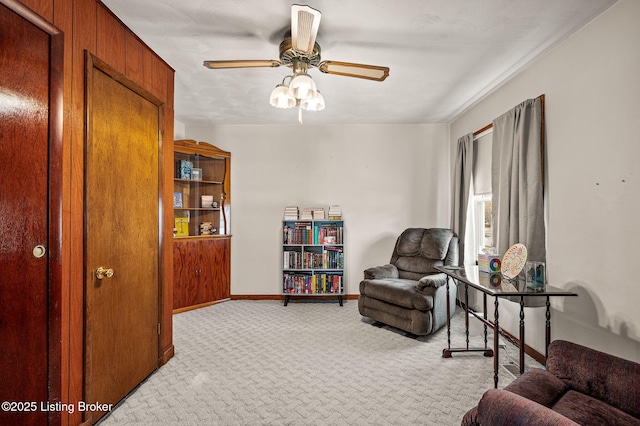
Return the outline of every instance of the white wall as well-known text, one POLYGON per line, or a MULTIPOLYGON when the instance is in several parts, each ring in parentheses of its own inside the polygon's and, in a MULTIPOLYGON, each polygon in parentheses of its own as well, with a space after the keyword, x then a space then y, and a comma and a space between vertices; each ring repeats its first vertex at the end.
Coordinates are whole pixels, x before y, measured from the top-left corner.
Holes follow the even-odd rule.
POLYGON ((281 293, 281 227, 284 207, 290 205, 302 207, 341 205, 345 222, 347 293, 358 294, 358 285, 367 267, 388 263, 397 237, 406 227, 447 227, 450 221, 450 162, 448 144, 450 138, 448 125, 384 125, 312 126, 295 124, 290 126, 242 126, 186 127, 186 137, 211 143, 232 153, 231 170, 231 228, 232 234, 231 295, 276 295, 281 293))
MULTIPOLYGON (((563 338, 640 362, 640 278, 637 267, 640 257, 640 223, 637 213, 640 209, 640 143, 637 130, 640 122, 640 1, 622 0, 588 25, 457 119, 451 126, 451 141, 453 146, 458 137, 481 128, 523 100, 545 94, 546 102, 548 181, 547 266, 549 281, 553 285, 578 292, 578 298, 554 300, 552 338, 563 338)), ((539 310, 527 311, 527 342, 540 351, 544 350, 543 317, 539 310)), ((508 329, 517 333, 517 311, 513 305, 501 311, 508 329)))
POLYGON ((185 124, 177 120, 174 120, 174 139, 176 140, 183 139, 187 138, 185 136, 186 128, 185 124))

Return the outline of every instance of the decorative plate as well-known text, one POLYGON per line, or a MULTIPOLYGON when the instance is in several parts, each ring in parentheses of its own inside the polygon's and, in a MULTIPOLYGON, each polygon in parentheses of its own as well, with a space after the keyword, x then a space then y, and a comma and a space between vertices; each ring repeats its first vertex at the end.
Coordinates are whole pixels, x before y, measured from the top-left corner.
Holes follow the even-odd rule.
POLYGON ((509 248, 505 253, 502 259, 501 272, 504 277, 510 279, 515 278, 521 271, 524 268, 527 257, 527 250, 524 244, 516 243, 509 248))

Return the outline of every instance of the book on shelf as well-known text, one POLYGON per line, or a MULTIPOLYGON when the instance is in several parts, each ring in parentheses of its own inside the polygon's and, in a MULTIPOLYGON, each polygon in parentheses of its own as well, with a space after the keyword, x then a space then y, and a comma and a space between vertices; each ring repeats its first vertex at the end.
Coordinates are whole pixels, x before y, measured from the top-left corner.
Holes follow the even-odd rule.
POLYGON ((178 191, 177 191, 173 193, 173 207, 176 208, 183 208, 183 196, 182 192, 178 191))
POLYGON ((180 160, 180 171, 179 178, 184 179, 191 179, 191 171, 193 167, 193 163, 190 161, 184 160, 180 160))
POLYGON ((285 250, 283 254, 283 269, 302 269, 302 253, 299 251, 289 250, 285 250))
POLYGON ((296 222, 294 226, 283 226, 283 244, 313 244, 313 233, 312 226, 310 221, 300 221, 296 222))
POLYGON ((343 227, 335 223, 320 223, 314 225, 314 243, 322 245, 325 244, 343 244, 343 227))
POLYGON ((176 229, 175 236, 179 237, 180 236, 189 236, 189 230, 188 225, 189 221, 188 218, 184 217, 176 217, 174 220, 174 228, 176 229))
POLYGON ((343 246, 326 246, 324 252, 323 263, 324 269, 344 269, 344 261, 343 246))
POLYGON ((296 294, 339 294, 343 293, 343 279, 342 275, 336 274, 320 274, 314 275, 299 273, 285 273, 283 276, 283 293, 296 294))

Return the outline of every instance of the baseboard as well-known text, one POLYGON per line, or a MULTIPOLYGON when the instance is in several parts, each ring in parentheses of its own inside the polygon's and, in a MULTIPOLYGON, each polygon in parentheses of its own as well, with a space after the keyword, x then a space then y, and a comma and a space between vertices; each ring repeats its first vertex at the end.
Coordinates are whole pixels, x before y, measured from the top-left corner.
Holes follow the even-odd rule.
POLYGON ((235 295, 231 294, 231 300, 283 300, 283 296, 279 294, 271 294, 267 295, 263 294, 255 295, 247 294, 235 295))
MULTIPOLYGON (((264 295, 266 294, 252 295, 243 294, 241 295, 231 295, 231 300, 284 300, 284 295, 280 294, 272 294, 264 295)), ((358 294, 348 294, 343 296, 343 300, 358 300, 358 294)), ((310 299, 312 298, 307 296, 301 295, 290 295, 290 300, 310 299)), ((312 299, 327 300, 334 299, 336 296, 326 295, 328 296, 313 296, 312 299)))
POLYGON ((223 299, 204 303, 190 306, 176 309, 175 308, 172 312, 173 314, 177 314, 188 311, 205 307, 217 304, 226 301, 230 300, 228 297, 227 299, 223 299))
POLYGON ((164 365, 165 364, 173 357, 175 352, 174 345, 172 344, 162 355, 162 356, 159 361, 159 367, 164 365))
MULTIPOLYGON (((542 365, 546 365, 546 358, 545 356, 526 344, 524 345, 525 353, 535 360, 537 362, 542 365)), ((504 336, 508 340, 516 346, 520 344, 520 340, 507 331, 500 328, 500 334, 504 336)))

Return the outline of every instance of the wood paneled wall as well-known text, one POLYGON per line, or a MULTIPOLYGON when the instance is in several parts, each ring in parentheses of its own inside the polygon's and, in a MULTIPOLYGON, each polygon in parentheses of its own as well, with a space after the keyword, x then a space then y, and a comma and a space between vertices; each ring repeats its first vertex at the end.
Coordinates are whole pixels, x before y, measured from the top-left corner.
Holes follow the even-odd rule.
MULTIPOLYGON (((128 78, 164 101, 161 155, 162 167, 161 197, 163 206, 161 242, 162 312, 159 362, 163 364, 173 355, 172 332, 172 284, 173 280, 172 255, 172 189, 174 112, 173 108, 174 70, 160 58, 134 34, 98 0, 21 0, 23 4, 64 32, 64 100, 63 209, 62 242, 63 251, 62 286, 62 362, 60 368, 62 387, 61 398, 63 402, 76 403, 83 399, 83 324, 84 250, 83 246, 84 192, 85 57, 86 50, 112 66, 128 78)), ((82 421, 82 414, 76 411, 72 414, 62 413, 61 421, 62 425, 79 425, 82 421)))

